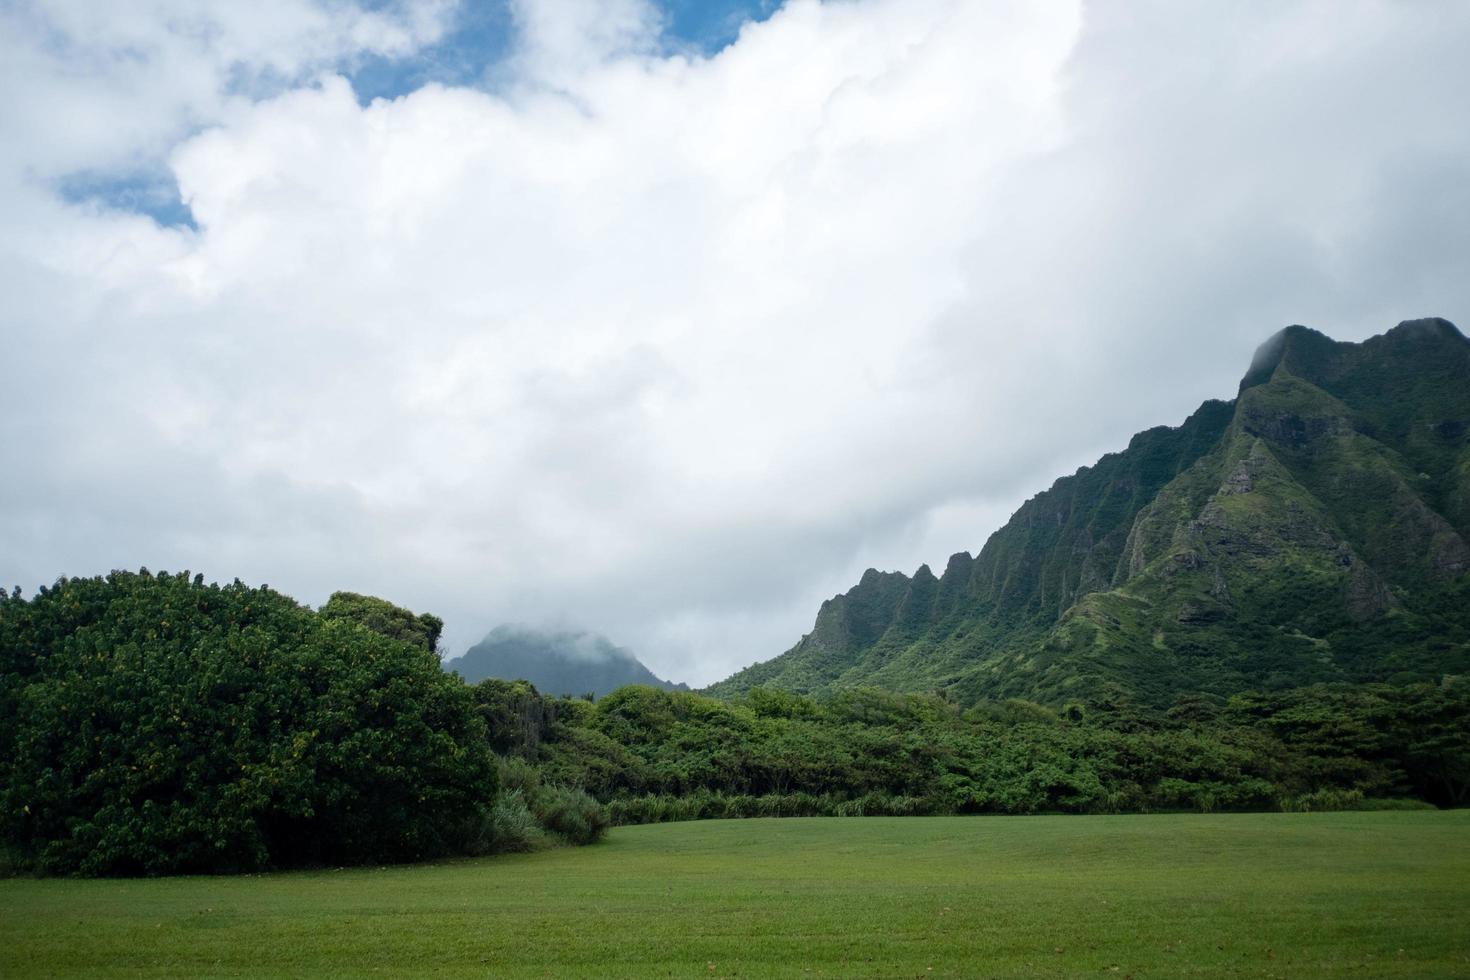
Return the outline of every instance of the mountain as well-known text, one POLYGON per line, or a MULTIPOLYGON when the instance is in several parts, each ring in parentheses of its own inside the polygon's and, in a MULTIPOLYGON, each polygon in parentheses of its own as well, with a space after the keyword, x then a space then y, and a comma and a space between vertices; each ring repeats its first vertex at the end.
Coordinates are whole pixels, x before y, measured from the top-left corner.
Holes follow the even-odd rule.
POLYGON ((1207 401, 1178 428, 1156 427, 1027 501, 978 553, 954 554, 940 576, 923 565, 912 576, 869 569, 854 588, 822 604, 813 629, 789 651, 710 687, 709 694, 734 695, 761 684, 811 694, 867 684, 902 691, 943 691, 964 703, 1017 696, 1055 704, 1119 693, 1160 705, 1187 691, 1226 694, 1249 688, 1283 688, 1321 681, 1436 680, 1470 669, 1470 341, 1445 319, 1412 320, 1361 343, 1341 343, 1306 327, 1289 326, 1260 347, 1232 402, 1207 401))
POLYGON ((593 633, 540 631, 518 626, 499 626, 460 657, 447 662, 444 669, 459 673, 466 681, 473 682, 492 677, 510 680, 525 679, 545 694, 579 696, 588 692, 600 696, 626 684, 644 684, 670 690, 688 690, 687 685, 670 683, 655 676, 630 652, 593 633))

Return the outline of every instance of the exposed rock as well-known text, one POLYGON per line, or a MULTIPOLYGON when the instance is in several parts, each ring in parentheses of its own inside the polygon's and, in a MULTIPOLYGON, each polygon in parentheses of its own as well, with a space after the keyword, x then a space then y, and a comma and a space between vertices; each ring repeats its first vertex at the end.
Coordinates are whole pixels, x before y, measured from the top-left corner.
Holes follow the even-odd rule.
POLYGON ((1180 625, 1197 626, 1217 622, 1225 618, 1229 614, 1229 610, 1221 606, 1200 601, 1187 601, 1179 608, 1176 619, 1180 625))
POLYGON ((1451 531, 1437 535, 1431 550, 1430 557, 1431 564, 1437 574, 1443 578, 1451 578, 1463 574, 1470 569, 1470 546, 1457 534, 1451 531))
POLYGON ((1231 595, 1228 583, 1222 570, 1217 564, 1213 571, 1213 578, 1210 593, 1215 600, 1226 605, 1231 604, 1231 595))
POLYGON ((1359 621, 1369 619, 1386 611, 1394 605, 1392 593, 1385 582, 1367 564, 1349 557, 1349 572, 1346 589, 1346 603, 1350 616, 1359 621))
POLYGON ((1270 415, 1251 413, 1245 417, 1245 431, 1274 443, 1296 449, 1302 449, 1319 440, 1351 434, 1353 429, 1348 419, 1332 416, 1314 416, 1306 417, 1290 413, 1278 413, 1270 415))

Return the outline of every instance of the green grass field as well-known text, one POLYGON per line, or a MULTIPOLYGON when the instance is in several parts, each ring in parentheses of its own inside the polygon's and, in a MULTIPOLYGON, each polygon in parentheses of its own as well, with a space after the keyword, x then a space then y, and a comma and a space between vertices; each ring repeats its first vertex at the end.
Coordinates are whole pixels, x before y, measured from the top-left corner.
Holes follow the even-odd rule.
POLYGON ((1470 976, 1470 811, 1449 812, 1051 817, 870 818, 721 821, 618 828, 599 846, 433 865, 240 877, 134 880, 0 880, 0 976, 178 976, 406 975, 763 977, 770 976, 1059 976, 1470 976))

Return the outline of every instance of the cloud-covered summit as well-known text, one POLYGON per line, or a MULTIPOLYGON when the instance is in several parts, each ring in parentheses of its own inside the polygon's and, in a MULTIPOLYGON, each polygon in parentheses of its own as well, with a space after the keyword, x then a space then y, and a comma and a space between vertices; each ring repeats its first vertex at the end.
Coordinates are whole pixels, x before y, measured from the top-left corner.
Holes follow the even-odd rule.
POLYGON ((8 151, 0 168, 1 410, 0 579, 30 588, 58 576, 145 565, 268 582, 312 602, 345 588, 442 614, 451 649, 505 620, 566 621, 622 638, 659 674, 705 683, 785 648, 810 625, 811 610, 869 566, 907 569, 973 547, 1049 478, 1235 387, 1239 365, 1278 326, 1299 321, 1351 340, 1416 314, 1469 318, 1470 141, 1468 13, 1450 5, 1280 4, 1189 11, 1170 4, 792 0, 712 53, 669 41, 668 16, 646 3, 516 2, 502 54, 480 77, 364 102, 349 80, 365 58, 409 61, 442 41, 460 11, 447 3, 206 5, 154 1, 102 7, 59 2, 10 5, 0 15, 0 137, 8 151), (64 187, 68 174, 147 173, 179 193, 194 223, 169 226, 64 187))
POLYGON ((688 690, 686 685, 663 680, 649 671, 631 651, 615 645, 603 635, 583 631, 537 629, 518 624, 506 624, 497 627, 460 657, 449 660, 444 666, 472 683, 491 677, 509 681, 528 680, 542 693, 557 696, 605 695, 627 684, 641 684, 667 689, 688 690))

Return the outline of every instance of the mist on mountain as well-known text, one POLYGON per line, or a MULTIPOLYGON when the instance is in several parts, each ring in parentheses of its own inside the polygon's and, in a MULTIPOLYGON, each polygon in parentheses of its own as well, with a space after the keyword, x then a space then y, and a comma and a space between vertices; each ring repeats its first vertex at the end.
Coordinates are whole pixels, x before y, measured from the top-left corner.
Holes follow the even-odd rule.
POLYGON ((445 669, 457 673, 470 683, 490 678, 530 681, 541 692, 552 695, 602 695, 626 684, 643 684, 667 690, 688 690, 687 685, 673 683, 657 677, 630 651, 593 632, 572 630, 545 630, 523 625, 508 624, 497 627, 462 656, 446 662, 445 669))

